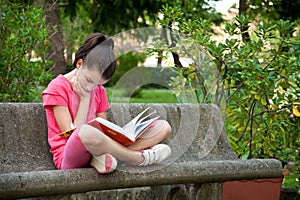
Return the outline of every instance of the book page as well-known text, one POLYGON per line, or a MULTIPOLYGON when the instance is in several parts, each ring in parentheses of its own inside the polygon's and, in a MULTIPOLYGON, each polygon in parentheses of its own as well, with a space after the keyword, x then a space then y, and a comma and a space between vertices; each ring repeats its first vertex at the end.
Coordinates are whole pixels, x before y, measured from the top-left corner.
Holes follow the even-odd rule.
POLYGON ((148 118, 152 115, 156 113, 156 110, 152 112, 144 117, 137 121, 135 127, 138 127, 142 122, 143 124, 144 120, 148 118))
POLYGON ((142 133, 148 129, 151 124, 159 118, 159 116, 156 117, 151 119, 150 119, 141 123, 137 125, 134 135, 135 135, 135 138, 139 137, 142 133))
POLYGON ((146 111, 150 109, 149 107, 147 108, 143 111, 140 113, 125 125, 123 126, 123 130, 126 132, 131 134, 134 135, 136 127, 137 122, 138 122, 141 117, 146 111))

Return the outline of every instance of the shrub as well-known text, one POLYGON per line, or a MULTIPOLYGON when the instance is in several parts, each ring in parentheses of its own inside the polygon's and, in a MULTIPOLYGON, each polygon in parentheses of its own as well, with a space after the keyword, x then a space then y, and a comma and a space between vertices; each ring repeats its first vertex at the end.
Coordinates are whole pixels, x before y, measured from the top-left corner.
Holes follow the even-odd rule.
POLYGON ((0 48, 0 56, 1 60, 0 65, 0 71, 1 75, 0 80, 0 101, 5 102, 17 102, 38 101, 40 94, 40 86, 45 82, 51 79, 51 75, 45 70, 51 65, 46 59, 48 55, 48 43, 47 39, 48 33, 46 29, 46 24, 43 11, 32 6, 21 6, 17 4, 6 2, 1 2, 0 15, 0 33, 1 37, 0 48))
MULTIPOLYGON (((225 31, 228 36, 222 44, 213 40, 213 35, 211 31, 212 22, 202 19, 186 20, 182 18, 182 14, 179 8, 171 8, 167 6, 162 10, 164 16, 161 21, 161 25, 168 28, 173 41, 171 46, 166 45, 165 49, 182 57, 188 56, 194 61, 185 68, 175 63, 174 67, 178 72, 178 76, 173 78, 172 85, 176 95, 180 95, 189 89, 196 97, 198 103, 215 103, 222 107, 222 102, 226 102, 226 128, 231 145, 238 157, 245 159, 256 158, 276 158, 284 163, 293 162, 297 167, 299 163, 299 150, 300 140, 299 136, 300 122, 299 106, 300 102, 299 84, 300 54, 300 41, 299 33, 295 32, 296 26, 293 22, 281 20, 277 21, 262 21, 257 23, 254 31, 243 32, 244 28, 248 26, 251 20, 242 15, 238 16, 231 22, 225 22, 225 31), (247 33, 249 37, 243 37, 247 33)), ((299 178, 299 167, 294 170, 299 178)), ((155 51, 160 52, 161 48, 155 51)))

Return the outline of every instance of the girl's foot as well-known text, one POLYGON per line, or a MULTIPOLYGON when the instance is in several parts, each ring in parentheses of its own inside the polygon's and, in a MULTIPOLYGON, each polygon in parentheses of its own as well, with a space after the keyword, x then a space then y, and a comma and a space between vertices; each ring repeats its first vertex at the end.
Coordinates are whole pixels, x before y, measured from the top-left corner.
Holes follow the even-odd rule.
POLYGON ((107 153, 99 156, 93 156, 91 160, 91 166, 95 168, 96 171, 100 174, 107 174, 112 172, 116 169, 117 165, 117 160, 110 154, 107 153))
POLYGON ((164 144, 158 144, 152 147, 153 148, 147 149, 142 151, 142 154, 144 158, 144 160, 143 162, 139 164, 139 166, 143 166, 160 163, 170 156, 171 152, 171 148, 168 145, 164 144))

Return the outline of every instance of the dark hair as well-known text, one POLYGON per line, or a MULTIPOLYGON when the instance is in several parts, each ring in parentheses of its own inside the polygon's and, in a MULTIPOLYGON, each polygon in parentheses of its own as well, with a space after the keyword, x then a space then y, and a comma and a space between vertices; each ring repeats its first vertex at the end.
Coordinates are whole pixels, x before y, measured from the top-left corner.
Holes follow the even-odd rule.
POLYGON ((115 54, 113 50, 114 46, 114 43, 112 39, 108 37, 101 33, 94 33, 87 36, 85 41, 84 42, 78 50, 75 55, 75 59, 72 66, 76 67, 76 65, 79 59, 83 59, 83 66, 88 68, 91 69, 97 68, 100 74, 102 74, 103 78, 107 80, 111 78, 115 71, 117 66, 116 61, 115 54))

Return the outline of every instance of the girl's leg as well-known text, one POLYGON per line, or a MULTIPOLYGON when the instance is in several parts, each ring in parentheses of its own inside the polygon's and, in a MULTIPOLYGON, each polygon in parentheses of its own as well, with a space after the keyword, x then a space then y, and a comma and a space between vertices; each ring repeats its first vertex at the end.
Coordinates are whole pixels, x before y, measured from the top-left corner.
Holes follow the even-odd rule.
POLYGON ((62 169, 67 169, 80 168, 87 167, 89 166, 89 162, 91 158, 91 154, 90 153, 82 143, 80 138, 79 137, 78 133, 80 129, 78 127, 70 137, 67 142, 64 149, 62 161, 60 167, 57 168, 62 169))
POLYGON ((143 155, 139 151, 135 151, 125 147, 110 138, 97 129, 91 126, 87 125, 82 125, 79 132, 79 136, 83 144, 90 153, 95 156, 99 156, 108 153, 112 155, 118 159, 119 160, 134 164, 142 163, 144 159, 143 155))
POLYGON ((157 144, 161 143, 164 140, 169 137, 171 131, 171 127, 167 121, 165 120, 157 120, 153 126, 152 126, 147 130, 145 132, 136 142, 128 146, 129 149, 134 150, 141 150, 146 149, 152 147, 157 144))

